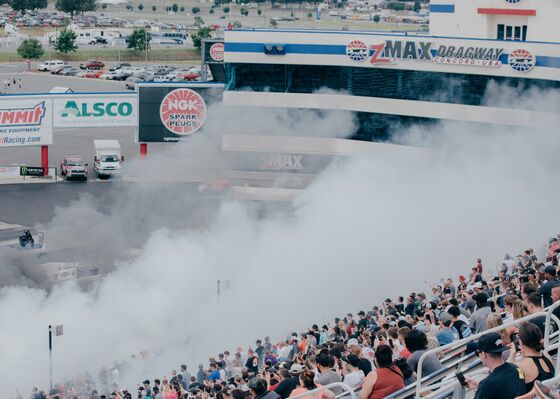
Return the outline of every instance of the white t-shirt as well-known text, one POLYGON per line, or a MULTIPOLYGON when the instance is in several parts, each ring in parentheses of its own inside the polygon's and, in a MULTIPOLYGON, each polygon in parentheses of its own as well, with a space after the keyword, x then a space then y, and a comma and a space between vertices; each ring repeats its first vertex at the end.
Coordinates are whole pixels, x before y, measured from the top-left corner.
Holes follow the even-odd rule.
POLYGON ((353 389, 359 388, 363 384, 365 376, 362 370, 357 370, 346 375, 344 378, 343 382, 353 389))

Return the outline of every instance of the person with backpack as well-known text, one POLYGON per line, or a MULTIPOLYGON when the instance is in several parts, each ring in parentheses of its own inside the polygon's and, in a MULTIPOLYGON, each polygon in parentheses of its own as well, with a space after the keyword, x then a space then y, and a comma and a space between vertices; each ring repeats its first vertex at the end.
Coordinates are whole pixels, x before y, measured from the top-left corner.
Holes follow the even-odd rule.
POLYGON ((456 332, 460 340, 461 339, 468 337, 472 335, 472 331, 467 323, 459 319, 460 314, 461 316, 460 308, 453 306, 448 309, 447 313, 451 316, 451 327, 452 331, 456 332))

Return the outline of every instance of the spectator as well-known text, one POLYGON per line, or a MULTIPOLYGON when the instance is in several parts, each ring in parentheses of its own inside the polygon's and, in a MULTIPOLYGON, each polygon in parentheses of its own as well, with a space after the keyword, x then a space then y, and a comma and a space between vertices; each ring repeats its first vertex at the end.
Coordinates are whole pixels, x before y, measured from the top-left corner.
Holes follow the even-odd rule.
POLYGON ((544 272, 544 277, 546 281, 538 290, 538 292, 543 298, 543 302, 544 308, 549 307, 553 302, 552 298, 551 293, 553 287, 558 284, 558 280, 556 278, 556 273, 557 275, 556 268, 550 265, 545 267, 544 272))
POLYGON ((375 360, 376 370, 372 372, 365 378, 360 395, 360 399, 382 399, 404 387, 404 378, 400 369, 393 364, 392 357, 392 349, 387 345, 381 345, 377 347, 375 354, 375 360))
POLYGON ((211 364, 210 362, 210 372, 208 378, 209 381, 213 382, 221 379, 220 372, 217 363, 212 362, 211 364))
POLYGON ((359 369, 359 364, 360 362, 358 356, 350 354, 343 359, 345 367, 343 370, 344 377, 343 382, 353 389, 356 389, 362 386, 365 376, 363 371, 359 369))
MULTIPOLYGON (((414 372, 418 374, 418 364, 421 356, 428 350, 427 348, 428 342, 426 334, 420 331, 413 330, 405 337, 405 342, 407 349, 412 353, 407 360, 408 365, 414 372)), ((439 360, 434 354, 430 354, 424 359, 422 367, 422 376, 427 376, 442 368, 442 366, 439 360)))
MULTIPOLYGON (((315 389, 318 388, 314 381, 315 375, 313 371, 309 370, 305 370, 300 374, 299 381, 299 386, 294 389, 291 394, 290 397, 296 396, 315 389)), ((327 390, 323 390, 314 395, 305 396, 300 399, 334 399, 334 396, 331 391, 327 390)))
POLYGON ((464 297, 463 308, 469 312, 469 318, 475 310, 476 308, 476 302, 472 297, 474 293, 474 289, 473 286, 467 286, 466 291, 463 295, 464 297))
POLYGON ((441 346, 451 343, 459 338, 459 334, 456 330, 452 330, 451 326, 452 322, 451 316, 448 313, 444 312, 440 314, 439 323, 439 330, 436 335, 438 342, 441 346))
MULTIPOLYGON (((536 292, 529 294, 526 301, 529 314, 534 314, 539 313, 543 311, 542 303, 542 299, 540 294, 536 292)), ((546 316, 542 315, 534 318, 529 321, 537 326, 541 331, 543 337, 545 333, 545 328, 546 316)))
POLYGON ((488 333, 479 339, 477 347, 477 352, 483 365, 488 368, 490 372, 489 376, 479 382, 471 378, 466 379, 469 389, 476 389, 475 399, 513 399, 525 393, 525 382, 523 372, 516 366, 504 361, 502 354, 507 348, 503 344, 499 334, 495 333, 488 333))
POLYGON ((302 366, 296 363, 291 366, 289 372, 285 369, 281 369, 280 374, 280 382, 274 391, 283 399, 288 398, 293 390, 299 385, 299 376, 303 371, 302 366))
MULTIPOLYGON (((486 330, 494 328, 503 325, 502 317, 496 313, 491 313, 488 317, 486 321, 486 330)), ((497 331, 502 340, 502 344, 507 347, 509 347, 512 341, 508 332, 504 327, 504 329, 497 331)))
MULTIPOLYGON (((318 354, 316 359, 319 372, 316 377, 315 380, 316 383, 322 385, 326 385, 337 382, 341 382, 341 376, 333 370, 335 364, 335 360, 332 356, 325 352, 318 354)), ((344 392, 341 387, 336 387, 331 389, 334 395, 338 395, 344 392)))
POLYGON ((398 337, 399 347, 401 348, 398 353, 398 357, 402 358, 406 360, 410 356, 410 352, 407 348, 405 344, 405 340, 407 335, 412 331, 409 327, 401 327, 398 331, 398 337))
POLYGON ((472 331, 468 325, 465 321, 459 319, 461 315, 459 308, 453 306, 449 308, 448 313, 452 320, 452 327, 457 333, 459 339, 463 339, 468 337, 472 335, 472 331))
POLYGON ((488 298, 486 293, 480 292, 474 296, 474 300, 476 301, 477 307, 476 311, 472 315, 469 322, 469 326, 474 334, 482 333, 485 329, 486 321, 486 317, 491 313, 491 309, 488 305, 488 298))
POLYGON ((370 361, 364 358, 363 354, 362 349, 358 343, 357 339, 353 339, 348 340, 347 346, 350 352, 355 355, 359 358, 359 363, 358 368, 363 371, 365 377, 372 371, 372 365, 370 361), (353 340, 352 344, 349 343, 353 340))
POLYGON ((187 365, 183 364, 180 366, 182 378, 184 384, 188 384, 191 380, 191 375, 187 370, 187 365))
POLYGON ((197 375, 197 380, 198 384, 203 384, 207 377, 207 375, 203 368, 203 365, 199 363, 197 375))
POLYGON ((247 386, 249 389, 250 394, 252 399, 278 399, 279 397, 277 393, 273 391, 268 391, 266 381, 258 377, 254 377, 248 382, 247 386))
MULTIPOLYGON (((552 286, 551 295, 553 302, 553 303, 557 303, 560 299, 560 282, 553 287, 552 286)), ((558 306, 553 310, 553 314, 560 319, 560 306, 558 306)))
MULTIPOLYGON (((540 329, 535 324, 524 322, 519 327, 519 342, 522 359, 514 363, 521 369, 525 377, 526 390, 527 394, 523 398, 529 399, 535 395, 534 386, 535 381, 543 381, 555 377, 555 370, 550 358, 542 353, 542 341, 543 337, 540 329)), ((513 363, 516 359, 516 348, 514 347, 510 354, 509 360, 513 363)))
POLYGON ((259 369, 259 358, 257 357, 252 349, 248 349, 248 357, 245 366, 248 369, 249 373, 257 374, 259 369))

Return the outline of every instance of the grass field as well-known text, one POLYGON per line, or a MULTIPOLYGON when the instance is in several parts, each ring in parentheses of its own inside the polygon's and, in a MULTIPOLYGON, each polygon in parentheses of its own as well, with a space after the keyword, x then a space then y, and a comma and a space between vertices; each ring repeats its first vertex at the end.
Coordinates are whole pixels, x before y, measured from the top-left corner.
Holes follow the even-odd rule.
MULTIPOLYGON (((131 50, 103 49, 94 49, 80 50, 68 54, 64 54, 53 51, 47 51, 41 60, 56 59, 60 59, 66 61, 84 61, 90 59, 95 59, 103 61, 140 61, 146 61, 146 54, 143 52, 138 52, 131 50)), ((172 61, 175 63, 183 61, 187 63, 200 60, 200 53, 194 49, 154 49, 148 53, 148 62, 168 62, 172 61)), ((0 52, 0 62, 19 62, 23 61, 15 51, 4 51, 0 52)))

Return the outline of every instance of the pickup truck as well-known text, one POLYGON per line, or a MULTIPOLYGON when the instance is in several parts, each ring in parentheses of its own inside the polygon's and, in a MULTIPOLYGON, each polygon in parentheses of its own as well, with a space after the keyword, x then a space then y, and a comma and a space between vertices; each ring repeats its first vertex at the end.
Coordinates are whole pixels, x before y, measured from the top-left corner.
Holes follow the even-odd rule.
POLYGON ((83 163, 80 157, 76 156, 66 156, 60 163, 60 174, 66 178, 66 180, 76 179, 83 180, 87 180, 88 174, 88 165, 83 163))

